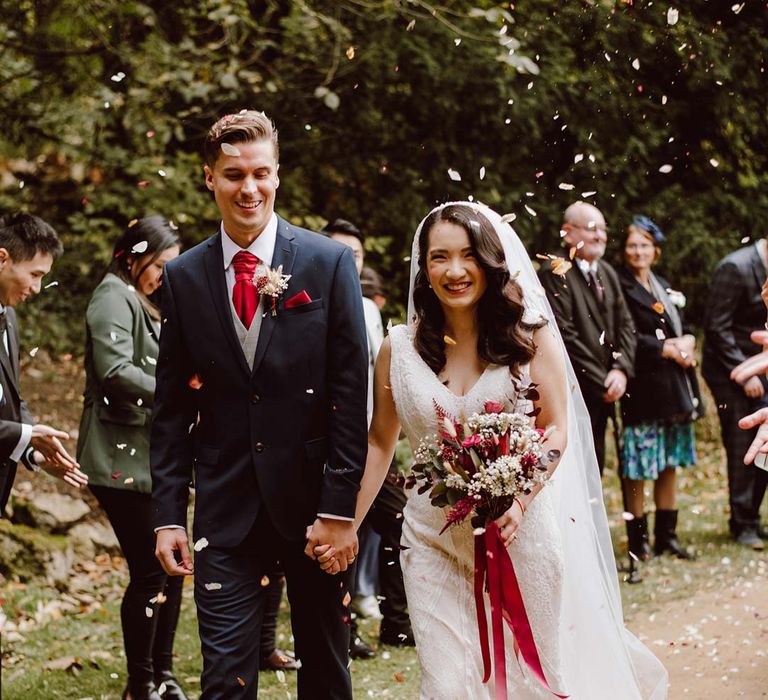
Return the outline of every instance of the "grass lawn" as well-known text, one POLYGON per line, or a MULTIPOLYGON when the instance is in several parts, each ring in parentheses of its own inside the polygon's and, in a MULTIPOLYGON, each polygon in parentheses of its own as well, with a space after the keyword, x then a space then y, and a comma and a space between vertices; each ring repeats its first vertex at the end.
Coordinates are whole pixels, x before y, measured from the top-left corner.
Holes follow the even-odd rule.
MULTIPOLYGON (((103 557, 89 569, 73 575, 68 591, 58 591, 37 583, 8 583, 0 594, 9 626, 2 638, 2 700, 79 699, 106 700, 119 698, 126 681, 119 620, 119 603, 126 570, 122 560, 103 557)), ((633 620, 646 619, 669 602, 684 601, 703 589, 726 589, 737 580, 751 579, 765 563, 765 556, 737 547, 727 536, 727 484, 722 450, 717 441, 717 421, 709 416, 697 425, 699 465, 679 475, 680 540, 697 550, 697 561, 683 562, 666 557, 650 561, 644 568, 644 583, 634 586, 622 584, 625 616, 631 629, 633 620)), ((351 667, 356 697, 417 698, 419 671, 414 649, 380 648, 376 660, 353 663, 351 667)), ((177 675, 193 698, 199 694, 200 657, 191 585, 187 585, 175 650, 177 675)), ((610 463, 605 482, 606 506, 609 514, 616 552, 621 562, 627 557, 618 480, 610 463)), ((296 697, 295 676, 288 674, 284 680, 273 673, 262 673, 260 680, 260 697, 271 699, 296 697)), ((281 645, 292 649, 285 603, 280 625, 281 645)), ((360 628, 373 644, 377 641, 376 624, 364 621, 360 628)))

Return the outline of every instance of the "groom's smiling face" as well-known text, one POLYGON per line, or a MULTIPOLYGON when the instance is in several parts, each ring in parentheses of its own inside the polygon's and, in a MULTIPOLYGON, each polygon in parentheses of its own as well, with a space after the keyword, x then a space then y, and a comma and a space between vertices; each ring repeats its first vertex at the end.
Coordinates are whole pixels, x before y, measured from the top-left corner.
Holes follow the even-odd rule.
POLYGON ((269 140, 232 143, 228 153, 223 150, 212 167, 205 165, 205 179, 207 188, 212 191, 221 214, 225 230, 234 240, 245 247, 263 231, 270 219, 274 210, 275 196, 279 184, 278 167, 274 146, 269 140))

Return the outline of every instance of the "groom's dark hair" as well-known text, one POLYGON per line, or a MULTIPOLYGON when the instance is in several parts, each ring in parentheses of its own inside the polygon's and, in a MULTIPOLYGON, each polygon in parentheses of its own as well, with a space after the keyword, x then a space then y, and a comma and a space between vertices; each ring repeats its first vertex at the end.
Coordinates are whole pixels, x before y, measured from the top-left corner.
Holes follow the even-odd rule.
POLYGON ((279 154, 278 133, 272 120, 263 112, 252 110, 241 110, 240 112, 223 116, 210 128, 206 136, 203 147, 204 161, 212 169, 222 152, 222 144, 251 143, 251 142, 270 141, 274 149, 275 159, 279 161, 279 154))
POLYGON ((24 212, 17 212, 4 215, 0 217, 0 248, 4 248, 15 262, 21 262, 32 259, 39 253, 48 253, 56 260, 63 252, 63 247, 54 228, 41 218, 24 212))

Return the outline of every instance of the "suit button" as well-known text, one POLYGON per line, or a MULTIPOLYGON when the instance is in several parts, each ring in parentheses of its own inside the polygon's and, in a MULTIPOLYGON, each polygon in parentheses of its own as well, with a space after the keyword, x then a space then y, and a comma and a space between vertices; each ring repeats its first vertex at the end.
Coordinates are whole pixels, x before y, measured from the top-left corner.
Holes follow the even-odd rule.
POLYGON ((262 443, 259 442, 255 444, 254 448, 257 453, 260 453, 264 451, 265 447, 262 443))
POLYGON ((257 393, 253 393, 250 398, 251 402, 255 404, 259 402, 260 401, 260 397, 257 393))

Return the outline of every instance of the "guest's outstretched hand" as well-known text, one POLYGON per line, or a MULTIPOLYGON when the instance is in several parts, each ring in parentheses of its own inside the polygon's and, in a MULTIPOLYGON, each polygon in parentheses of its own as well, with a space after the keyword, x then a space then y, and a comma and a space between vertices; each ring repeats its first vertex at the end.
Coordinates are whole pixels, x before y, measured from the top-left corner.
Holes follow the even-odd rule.
POLYGON ((768 331, 764 330, 752 332, 750 339, 763 347, 763 352, 748 358, 734 368, 730 376, 731 380, 741 384, 747 382, 751 377, 768 372, 768 331))
POLYGON ((88 485, 88 475, 84 473, 77 467, 72 468, 68 467, 62 467, 60 464, 46 460, 43 454, 36 450, 32 454, 32 459, 34 463, 51 476, 62 480, 69 485, 79 489, 88 485))
POLYGON ((36 450, 41 453, 45 461, 65 469, 74 469, 79 466, 75 459, 70 456, 60 441, 69 439, 69 434, 63 431, 41 424, 37 424, 32 427, 32 433, 30 441, 30 445, 36 450))
POLYGON ((738 424, 741 429, 747 430, 759 426, 756 436, 744 457, 744 464, 751 464, 759 454, 768 454, 768 408, 762 408, 757 411, 740 419, 738 424))

